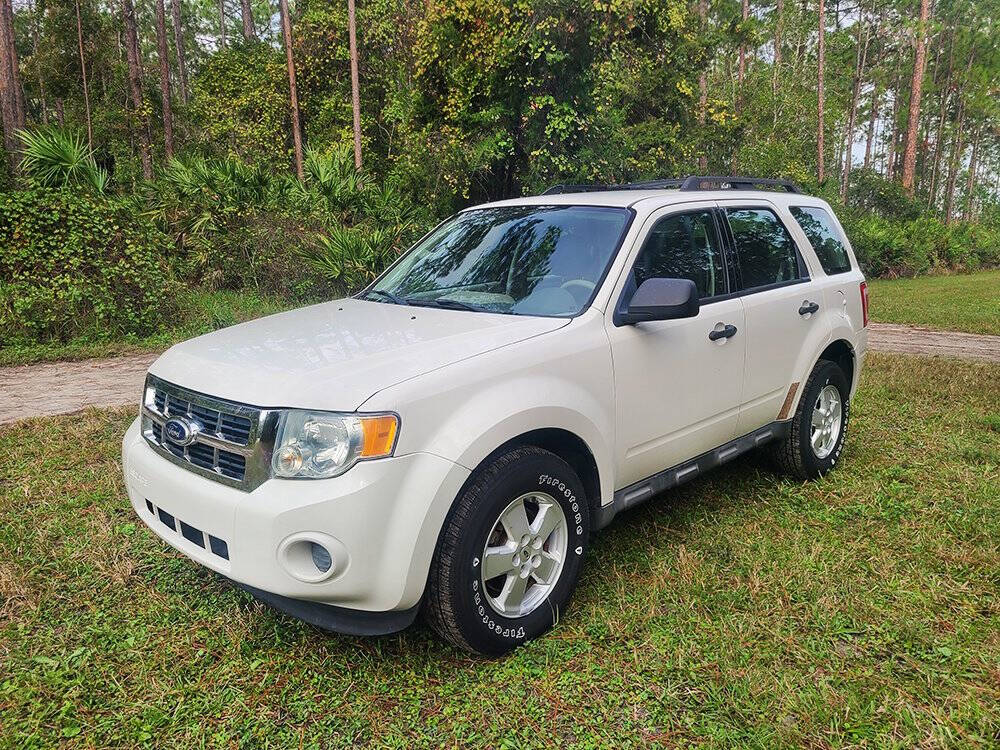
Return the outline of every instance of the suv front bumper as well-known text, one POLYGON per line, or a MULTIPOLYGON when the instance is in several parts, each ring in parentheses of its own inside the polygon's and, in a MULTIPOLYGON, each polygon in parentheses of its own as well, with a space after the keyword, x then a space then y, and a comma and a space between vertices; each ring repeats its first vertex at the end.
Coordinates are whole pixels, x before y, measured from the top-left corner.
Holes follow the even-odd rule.
POLYGON ((406 626, 413 618, 422 595, 437 538, 447 512, 469 473, 464 467, 432 454, 417 453, 360 463, 341 476, 325 480, 269 479, 250 493, 204 478, 158 455, 141 436, 137 419, 123 438, 123 468, 129 499, 137 514, 155 534, 193 560, 217 572, 275 606, 321 627, 355 633, 389 632, 406 626), (327 574, 312 566, 310 555, 301 553, 302 542, 318 542, 329 550, 332 566, 327 574))

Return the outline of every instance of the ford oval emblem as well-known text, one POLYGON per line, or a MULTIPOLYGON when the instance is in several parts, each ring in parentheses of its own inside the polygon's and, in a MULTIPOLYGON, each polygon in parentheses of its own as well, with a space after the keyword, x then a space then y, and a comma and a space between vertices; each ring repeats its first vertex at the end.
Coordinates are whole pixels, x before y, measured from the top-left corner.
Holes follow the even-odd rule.
POLYGON ((186 446, 192 443, 201 429, 200 424, 190 420, 180 417, 175 417, 166 421, 163 427, 164 436, 171 442, 179 446, 186 446))

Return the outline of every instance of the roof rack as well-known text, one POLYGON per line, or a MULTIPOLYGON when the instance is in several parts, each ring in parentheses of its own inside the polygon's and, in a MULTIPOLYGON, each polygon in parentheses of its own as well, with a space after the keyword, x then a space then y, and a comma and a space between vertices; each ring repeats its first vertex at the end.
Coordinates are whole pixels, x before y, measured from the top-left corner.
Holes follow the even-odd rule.
POLYGON ((559 184, 549 187, 541 195, 624 190, 643 190, 676 189, 683 191, 716 190, 755 190, 771 188, 782 188, 785 192, 799 194, 803 192, 797 184, 789 180, 739 176, 689 176, 684 178, 663 179, 614 185, 594 184, 559 184))

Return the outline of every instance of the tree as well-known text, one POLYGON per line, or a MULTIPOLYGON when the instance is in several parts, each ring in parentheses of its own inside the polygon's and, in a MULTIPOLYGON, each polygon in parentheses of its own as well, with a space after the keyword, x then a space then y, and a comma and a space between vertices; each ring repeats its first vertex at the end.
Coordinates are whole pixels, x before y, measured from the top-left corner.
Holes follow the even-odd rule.
POLYGON ((225 0, 219 0, 219 49, 225 49, 227 42, 225 4, 225 0))
POLYGON ((869 35, 864 22, 864 14, 862 10, 856 23, 856 54, 855 73, 853 79, 852 94, 847 123, 845 130, 844 162, 842 171, 840 193, 841 201, 846 201, 849 185, 849 180, 853 162, 854 131, 855 127, 859 96, 866 63, 869 35))
POLYGON ((356 169, 360 170, 362 165, 361 146, 360 96, 356 34, 355 0, 348 0, 348 14, 352 101, 354 145, 354 156, 356 169))
POLYGON ((4 145, 12 164, 17 165, 20 147, 15 133, 25 127, 24 103, 19 71, 19 67, 14 34, 11 0, 0 0, 0 59, 0 107, 3 125, 4 145))
MULTIPOLYGON (((699 138, 704 138, 704 128, 706 121, 708 88, 707 77, 707 60, 699 75, 699 102, 697 120, 700 129, 699 138)), ((708 0, 699 0, 698 8, 699 12, 700 32, 704 34, 707 28, 708 0)), ((708 167, 707 154, 703 151, 698 160, 699 171, 703 174, 707 173, 708 167)))
POLYGON ((817 95, 818 99, 817 110, 817 158, 818 162, 817 171, 818 182, 823 183, 825 178, 824 167, 824 76, 825 54, 825 0, 818 0, 818 51, 817 74, 817 95))
POLYGON ((912 196, 914 190, 914 184, 918 130, 920 114, 920 104, 926 53, 925 35, 929 14, 929 0, 921 0, 920 7, 920 15, 917 33, 912 76, 907 133, 903 161, 902 187, 912 196))
POLYGON ((252 7, 251 0, 241 0, 241 12, 242 28, 244 39, 248 41, 252 41, 256 40, 256 35, 254 27, 252 7))
POLYGON ((286 56, 292 125, 292 131, 296 172, 299 179, 304 180, 303 150, 300 126, 300 117, 292 43, 291 24, 288 5, 288 0, 279 0, 279 10, 281 19, 286 56))
POLYGON ((170 69, 166 28, 164 0, 155 0, 155 19, 157 46, 157 53, 159 60, 160 80, 164 133, 164 141, 165 155, 168 160, 173 157, 173 119, 171 106, 170 85, 170 69))
POLYGON ((83 94, 85 107, 88 143, 88 147, 93 148, 93 134, 92 119, 90 105, 87 71, 85 58, 80 7, 80 0, 75 0, 78 49, 81 72, 83 94))
POLYGON ((171 0, 171 14, 178 73, 178 78, 181 100, 186 104, 188 100, 188 92, 187 71, 181 12, 181 0, 171 0))
POLYGON ((135 11, 131 0, 122 0, 122 9, 128 72, 128 91, 133 115, 138 127, 140 155, 144 179, 152 179, 151 133, 148 117, 143 100, 142 89, 142 72, 135 11))

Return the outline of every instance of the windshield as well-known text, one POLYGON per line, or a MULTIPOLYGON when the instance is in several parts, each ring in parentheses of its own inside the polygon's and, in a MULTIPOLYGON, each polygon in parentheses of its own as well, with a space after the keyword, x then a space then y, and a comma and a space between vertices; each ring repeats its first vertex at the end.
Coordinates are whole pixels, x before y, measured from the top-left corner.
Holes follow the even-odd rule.
POLYGON ((512 206, 466 211, 448 220, 422 241, 362 296, 380 301, 526 315, 576 316, 589 302, 621 240, 630 215, 628 209, 585 206, 512 206))

